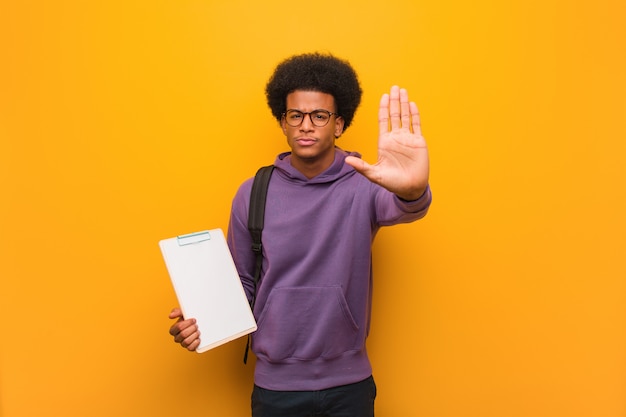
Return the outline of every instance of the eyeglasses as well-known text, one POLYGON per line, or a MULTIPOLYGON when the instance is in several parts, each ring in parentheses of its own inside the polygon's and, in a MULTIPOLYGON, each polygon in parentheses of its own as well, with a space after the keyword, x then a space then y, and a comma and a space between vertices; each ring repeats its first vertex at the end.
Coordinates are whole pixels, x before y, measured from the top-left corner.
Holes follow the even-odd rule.
POLYGON ((309 117, 313 125, 317 127, 322 127, 326 126, 329 122, 332 115, 339 116, 339 114, 320 109, 309 112, 302 112, 298 110, 291 109, 282 114, 286 122, 289 126, 295 127, 299 127, 302 123, 305 115, 309 115, 309 117))

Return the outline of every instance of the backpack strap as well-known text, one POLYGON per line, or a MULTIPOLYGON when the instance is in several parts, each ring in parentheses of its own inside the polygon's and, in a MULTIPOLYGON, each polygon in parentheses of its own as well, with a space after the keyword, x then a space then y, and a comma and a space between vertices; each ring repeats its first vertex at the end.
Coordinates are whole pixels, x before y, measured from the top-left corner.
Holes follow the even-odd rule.
MULTIPOLYGON (((267 191, 269 182, 275 165, 268 165, 260 168, 256 173, 252 187, 250 201, 248 221, 248 228, 252 238, 252 251, 255 253, 256 259, 254 275, 254 291, 252 295, 251 308, 254 309, 257 287, 260 276, 263 258, 262 253, 262 245, 261 238, 264 225, 264 219, 267 191)), ((247 363, 247 359, 250 343, 250 336, 249 334, 244 356, 244 364, 247 363)))

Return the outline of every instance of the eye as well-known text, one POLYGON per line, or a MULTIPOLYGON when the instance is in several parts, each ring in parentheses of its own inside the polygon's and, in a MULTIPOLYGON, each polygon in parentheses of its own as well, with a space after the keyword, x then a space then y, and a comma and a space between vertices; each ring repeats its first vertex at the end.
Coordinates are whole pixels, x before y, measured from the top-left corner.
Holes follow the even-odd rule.
POLYGON ((302 119, 303 115, 301 112, 297 111, 289 111, 287 114, 287 116, 290 120, 297 121, 302 119))
POLYGON ((325 121, 329 119, 329 114, 323 111, 316 111, 312 112, 312 117, 317 121, 325 121))

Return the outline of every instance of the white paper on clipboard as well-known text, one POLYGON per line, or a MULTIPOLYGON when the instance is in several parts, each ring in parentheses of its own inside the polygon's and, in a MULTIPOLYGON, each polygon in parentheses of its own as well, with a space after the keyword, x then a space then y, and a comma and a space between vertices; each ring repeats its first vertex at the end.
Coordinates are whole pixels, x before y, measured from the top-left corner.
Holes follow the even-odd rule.
POLYGON ((230 252, 221 229, 213 229, 162 240, 159 243, 166 266, 182 311, 185 318, 195 318, 200 332, 201 343, 196 350, 198 354, 255 331, 257 326, 230 252))

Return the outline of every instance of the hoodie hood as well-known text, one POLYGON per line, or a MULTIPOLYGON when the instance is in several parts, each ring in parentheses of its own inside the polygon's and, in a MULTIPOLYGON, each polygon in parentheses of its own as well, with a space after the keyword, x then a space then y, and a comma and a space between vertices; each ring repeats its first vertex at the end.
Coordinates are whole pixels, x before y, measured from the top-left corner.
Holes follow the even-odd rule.
POLYGON ((274 163, 278 171, 283 177, 291 182, 306 184, 318 184, 332 182, 347 175, 352 175, 356 173, 353 167, 345 163, 346 156, 355 156, 361 158, 361 155, 357 152, 349 152, 336 147, 334 160, 330 167, 316 177, 309 179, 291 165, 291 152, 285 152, 278 155, 274 163))

